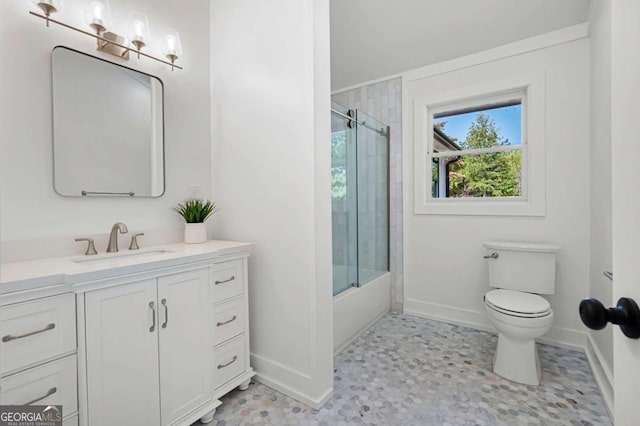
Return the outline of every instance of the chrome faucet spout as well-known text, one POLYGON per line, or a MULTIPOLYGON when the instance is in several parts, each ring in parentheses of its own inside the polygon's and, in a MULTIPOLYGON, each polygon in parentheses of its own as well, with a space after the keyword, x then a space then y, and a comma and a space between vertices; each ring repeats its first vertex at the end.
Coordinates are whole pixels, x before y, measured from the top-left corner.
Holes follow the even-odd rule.
POLYGON ((110 235, 108 246, 106 252, 118 252, 118 233, 126 234, 128 230, 125 224, 121 222, 118 222, 113 225, 111 230, 110 235))

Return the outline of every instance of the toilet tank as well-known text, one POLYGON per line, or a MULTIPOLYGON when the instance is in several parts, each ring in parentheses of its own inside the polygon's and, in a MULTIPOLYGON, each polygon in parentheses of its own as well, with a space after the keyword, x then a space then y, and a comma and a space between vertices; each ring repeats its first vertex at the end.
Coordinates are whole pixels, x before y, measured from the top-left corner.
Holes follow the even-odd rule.
POLYGON ((486 256, 496 253, 498 258, 488 258, 489 284, 492 287, 539 294, 555 294, 555 279, 556 257, 559 247, 551 244, 509 242, 487 242, 483 244, 486 250, 486 256))

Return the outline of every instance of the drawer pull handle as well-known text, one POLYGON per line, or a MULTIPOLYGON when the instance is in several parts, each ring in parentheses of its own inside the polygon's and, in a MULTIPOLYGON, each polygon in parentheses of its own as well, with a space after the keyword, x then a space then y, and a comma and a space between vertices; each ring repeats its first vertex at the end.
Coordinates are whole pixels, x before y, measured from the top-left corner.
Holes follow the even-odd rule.
POLYGON ((219 364, 217 367, 217 369, 221 369, 226 367, 232 364, 236 361, 237 361, 238 357, 237 355, 234 355, 231 361, 228 362, 224 364, 219 364))
POLYGON ((215 281, 215 285, 219 285, 225 283, 235 280, 235 276, 231 276, 230 278, 223 280, 217 280, 215 281))
POLYGON ((3 342, 7 342, 31 336, 37 334, 42 333, 55 328, 55 323, 49 323, 45 328, 31 332, 16 336, 11 335, 7 335, 3 336, 2 341, 3 342))
POLYGON ((55 394, 57 392, 57 388, 56 387, 52 387, 42 396, 25 403, 25 404, 22 405, 31 405, 46 398, 51 395, 55 394))
POLYGON ((217 327, 219 327, 230 323, 236 320, 237 318, 237 316, 236 315, 232 315, 234 316, 230 319, 226 321, 221 322, 217 322, 217 327))
POLYGON ((153 332, 155 331, 156 323, 156 315, 155 306, 153 301, 150 301, 148 306, 151 308, 152 312, 152 324, 149 330, 149 332, 153 332))
POLYGON ((161 302, 165 309, 165 320, 163 324, 162 323, 162 328, 166 328, 167 327, 169 318, 168 317, 168 306, 166 300, 167 299, 162 299, 161 302))

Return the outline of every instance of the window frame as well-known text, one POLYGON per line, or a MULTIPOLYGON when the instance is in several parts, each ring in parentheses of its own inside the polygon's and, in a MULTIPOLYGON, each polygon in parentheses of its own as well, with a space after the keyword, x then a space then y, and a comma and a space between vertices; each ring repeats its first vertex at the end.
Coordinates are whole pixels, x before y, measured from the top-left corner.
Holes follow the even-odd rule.
MULTIPOLYGON (((467 112, 478 112, 510 104, 518 104, 521 108, 520 118, 521 126, 521 141, 520 145, 496 146, 487 148, 469 149, 457 151, 447 151, 435 152, 433 131, 427 135, 427 155, 431 160, 436 159, 504 152, 521 151, 521 170, 527 170, 527 158, 526 103, 526 92, 523 88, 509 92, 496 95, 483 97, 472 101, 464 101, 440 106, 430 109, 427 126, 432 127, 437 120, 436 116, 445 113, 452 115, 461 114, 467 112)), ((514 197, 433 197, 432 193, 426 195, 431 201, 448 199, 481 200, 499 200, 522 201, 527 200, 527 193, 528 179, 527 173, 522 173, 520 184, 520 196, 514 197)), ((432 168, 431 179, 434 179, 432 168)))
POLYGON ((414 99, 414 214, 424 214, 544 216, 546 212, 545 193, 545 77, 543 72, 496 82, 491 82, 484 84, 414 99), (434 158, 459 156, 462 151, 467 155, 520 150, 522 159, 521 180, 521 195, 517 197, 457 197, 445 198, 433 197, 432 190, 433 177, 431 164, 434 158), (435 116, 447 112, 454 112, 499 104, 520 99, 521 111, 521 144, 507 147, 495 147, 460 151, 434 152, 433 122, 435 116))

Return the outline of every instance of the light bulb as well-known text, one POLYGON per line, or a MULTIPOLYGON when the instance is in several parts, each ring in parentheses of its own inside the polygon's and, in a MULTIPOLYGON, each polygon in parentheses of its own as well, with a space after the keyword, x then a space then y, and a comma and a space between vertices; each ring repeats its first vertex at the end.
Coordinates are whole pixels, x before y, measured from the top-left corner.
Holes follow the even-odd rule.
POLYGON ((176 42, 177 42, 174 36, 169 35, 166 39, 167 47, 167 54, 175 54, 176 52, 176 42))
POLYGON ((104 8, 104 6, 99 4, 94 4, 93 7, 93 21, 103 23, 102 17, 104 8))
POLYGON ((144 25, 141 21, 137 20, 132 22, 133 30, 133 39, 136 40, 144 41, 144 25))

